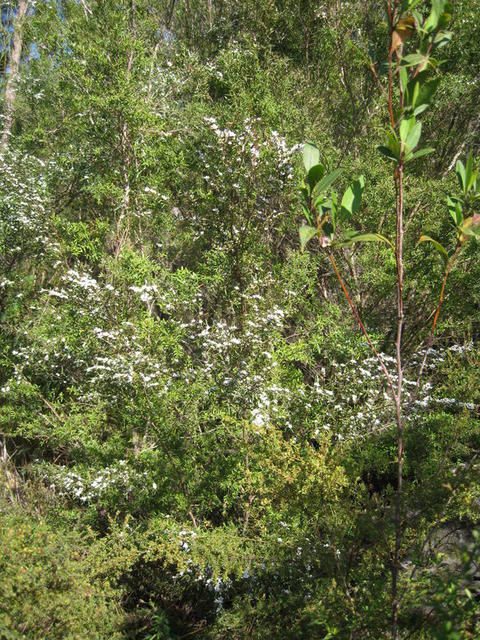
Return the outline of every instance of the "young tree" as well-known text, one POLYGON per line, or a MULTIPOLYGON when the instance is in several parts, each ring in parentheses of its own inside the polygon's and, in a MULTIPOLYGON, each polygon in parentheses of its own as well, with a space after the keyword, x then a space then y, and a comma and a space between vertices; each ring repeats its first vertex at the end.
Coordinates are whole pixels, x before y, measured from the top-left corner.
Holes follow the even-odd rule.
POLYGON ((349 228, 353 215, 359 209, 365 185, 363 175, 356 179, 340 199, 329 187, 340 175, 339 169, 326 175, 318 148, 309 142, 304 147, 303 158, 306 174, 302 190, 304 214, 310 224, 300 227, 300 238, 303 249, 312 238, 317 238, 320 246, 326 250, 339 283, 358 324, 381 367, 389 388, 394 409, 397 435, 397 467, 396 494, 393 518, 394 526, 394 541, 391 559, 392 639, 397 640, 399 629, 401 563, 403 535, 406 516, 403 503, 404 467, 404 433, 406 420, 416 398, 436 327, 448 277, 458 254, 470 239, 480 239, 480 216, 475 207, 480 198, 480 185, 471 153, 465 166, 458 160, 456 170, 462 195, 448 197, 447 204, 456 232, 455 244, 450 250, 425 233, 418 242, 429 242, 438 253, 444 265, 444 276, 430 331, 426 341, 415 387, 407 396, 405 391, 403 349, 403 339, 405 323, 404 298, 405 271, 404 266, 405 223, 404 218, 404 176, 406 168, 410 163, 433 152, 433 148, 418 148, 423 127, 418 118, 429 106, 439 82, 438 71, 443 61, 438 58, 442 48, 449 43, 452 33, 446 30, 451 18, 452 5, 445 0, 434 0, 429 13, 425 15, 418 0, 389 0, 386 5, 390 37, 388 59, 388 86, 386 91, 389 122, 385 143, 378 147, 378 151, 393 164, 393 180, 395 195, 395 237, 392 241, 380 234, 360 232, 349 228), (392 372, 375 346, 341 275, 334 255, 335 251, 358 242, 383 242, 394 252, 396 267, 396 311, 397 318, 395 348, 396 370, 392 372), (405 44, 412 39, 416 46, 412 52, 404 52, 405 44))

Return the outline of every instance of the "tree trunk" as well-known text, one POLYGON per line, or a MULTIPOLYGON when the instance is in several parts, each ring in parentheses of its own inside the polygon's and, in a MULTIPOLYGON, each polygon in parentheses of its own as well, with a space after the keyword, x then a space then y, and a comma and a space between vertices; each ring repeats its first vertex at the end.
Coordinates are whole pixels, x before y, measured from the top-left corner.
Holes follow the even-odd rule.
POLYGON ((17 11, 13 26, 13 41, 9 56, 9 69, 5 91, 5 102, 4 125, 0 141, 0 153, 2 152, 7 143, 12 129, 16 96, 16 84, 18 79, 22 48, 23 38, 22 27, 28 4, 28 0, 19 0, 17 7, 17 11))

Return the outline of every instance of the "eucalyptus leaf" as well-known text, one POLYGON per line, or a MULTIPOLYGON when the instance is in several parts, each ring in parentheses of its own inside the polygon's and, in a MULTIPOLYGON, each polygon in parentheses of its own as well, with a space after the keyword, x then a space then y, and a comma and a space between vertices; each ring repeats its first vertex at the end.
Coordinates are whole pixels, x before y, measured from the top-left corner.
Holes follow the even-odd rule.
POLYGON ((328 189, 329 186, 341 175, 342 171, 341 169, 337 169, 323 177, 316 185, 314 190, 316 194, 320 194, 328 189))
POLYGON ((464 193, 466 196, 470 188, 472 182, 473 168, 473 156, 471 151, 467 157, 467 161, 465 167, 465 178, 464 193))
POLYGON ((307 225, 302 225, 299 229, 299 234, 301 246, 301 251, 303 252, 306 246, 311 239, 317 235, 318 229, 314 227, 307 225))
POLYGON ((449 258, 448 253, 444 247, 437 241, 427 235, 422 235, 417 243, 430 242, 441 257, 444 263, 445 267, 449 258))
POLYGON ((320 152, 317 146, 312 143, 308 142, 304 144, 302 153, 303 161, 304 166, 307 173, 309 172, 311 168, 319 163, 320 156, 320 152))
POLYGON ((461 204, 457 199, 453 200, 451 197, 447 196, 447 207, 456 227, 461 225, 463 221, 463 212, 461 204))
POLYGON ((447 45, 451 40, 452 36, 452 32, 447 32, 443 31, 438 33, 435 37, 433 41, 433 43, 436 48, 440 48, 447 45))
POLYGON ((321 164, 317 164, 312 166, 308 172, 307 177, 307 181, 309 185, 312 192, 316 184, 323 178, 325 171, 325 167, 321 164))
POLYGON ((345 219, 349 218, 357 211, 361 204, 362 197, 365 186, 365 181, 363 175, 356 179, 349 188, 344 193, 341 203, 341 212, 345 219))
POLYGON ((408 162, 424 156, 429 155, 435 151, 435 149, 430 147, 426 148, 424 148, 412 153, 407 154, 404 161, 408 162))
POLYGON ((428 107, 428 104, 422 104, 420 105, 414 109, 413 114, 415 116, 419 115, 425 111, 428 107))
POLYGON ((464 166, 462 161, 458 160, 456 164, 456 173, 460 188, 465 195, 466 192, 466 177, 465 166, 464 166))
POLYGON ((387 147, 382 145, 378 146, 377 145, 377 150, 384 155, 389 159, 395 161, 393 162, 398 162, 399 158, 387 147))
POLYGON ((341 242, 339 246, 347 246, 353 244, 357 242, 381 242, 386 243, 389 247, 393 249, 393 246, 390 240, 380 234, 376 233, 359 233, 348 237, 345 241, 341 242))
POLYGON ((407 67, 416 66, 426 62, 428 62, 428 58, 424 55, 420 53, 413 53, 403 57, 401 63, 402 65, 407 67))

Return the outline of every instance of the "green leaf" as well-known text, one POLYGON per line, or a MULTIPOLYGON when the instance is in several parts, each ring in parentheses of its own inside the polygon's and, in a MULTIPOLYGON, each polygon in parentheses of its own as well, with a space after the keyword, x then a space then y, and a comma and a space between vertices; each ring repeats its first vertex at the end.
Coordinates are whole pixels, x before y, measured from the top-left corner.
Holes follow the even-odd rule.
POLYGON ((433 32, 437 27, 444 10, 445 4, 445 0, 432 0, 432 6, 431 11, 424 24, 423 27, 427 32, 433 32))
POLYGON ((398 162, 399 159, 388 147, 380 145, 381 146, 377 146, 377 150, 388 158, 389 159, 398 162))
POLYGON ((317 164, 312 166, 308 172, 307 177, 307 181, 309 185, 312 192, 316 184, 321 180, 324 175, 325 171, 325 167, 321 164, 317 164))
POLYGON ((315 187, 315 193, 320 194, 326 190, 337 178, 341 175, 342 171, 341 169, 337 169, 332 172, 323 177, 323 178, 315 187))
POLYGON ((445 248, 437 241, 427 235, 422 235, 417 243, 429 242, 432 244, 441 257, 446 267, 448 260, 448 254, 445 248))
POLYGON ((471 151, 468 157, 465 169, 465 188, 464 192, 466 196, 471 189, 475 187, 478 175, 478 171, 475 171, 473 167, 473 155, 471 151))
POLYGON ((447 207, 456 227, 462 224, 463 220, 463 212, 461 204, 458 200, 454 200, 449 196, 447 196, 447 207))
POLYGON ((313 166, 319 164, 320 154, 318 147, 314 144, 308 142, 304 144, 302 156, 303 158, 303 163, 307 174, 313 166))
POLYGON ((405 156, 405 161, 408 162, 414 160, 418 158, 423 157, 432 153, 436 150, 435 149, 430 147, 428 148, 421 149, 415 152, 407 154, 406 158, 405 156))
POLYGON ((421 134, 422 126, 420 122, 416 122, 414 116, 410 117, 410 118, 402 120, 399 130, 400 138, 404 146, 407 153, 415 148, 418 144, 421 134))
POLYGON ((400 67, 399 70, 399 75, 401 87, 403 92, 407 91, 408 79, 408 75, 406 67, 400 67))
POLYGON ((344 193, 341 203, 341 209, 344 219, 348 219, 357 211, 361 204, 362 197, 365 186, 365 181, 363 175, 356 179, 349 188, 344 193))
POLYGON ((421 122, 417 122, 413 128, 410 132, 405 142, 405 146, 407 150, 412 150, 416 148, 420 139, 421 134, 422 126, 421 122))
POLYGON ((304 251, 307 244, 311 239, 317 235, 318 231, 316 227, 306 225, 302 225, 299 229, 299 234, 301 245, 301 251, 304 251))
POLYGON ((468 227, 462 231, 463 235, 469 236, 471 237, 480 238, 480 227, 468 227))
POLYGON ((385 237, 380 234, 376 233, 360 233, 347 237, 349 238, 338 245, 341 246, 347 246, 357 242, 381 242, 385 243, 393 249, 392 243, 385 237))
POLYGON ((452 36, 452 32, 444 31, 437 33, 433 41, 433 46, 434 44, 435 48, 440 48, 447 45, 451 40, 452 36))
POLYGON ((425 74, 428 72, 421 72, 415 79, 410 81, 407 87, 407 95, 413 97, 408 104, 409 107, 414 108, 414 115, 417 115, 426 109, 426 108, 430 103, 440 83, 440 78, 435 78, 429 81, 425 81, 425 74))
POLYGON ((464 193, 466 196, 470 188, 472 182, 473 170, 473 156, 471 151, 467 158, 465 169, 465 180, 464 193))
POLYGON ((311 213, 308 207, 306 207, 303 203, 302 206, 302 210, 307 220, 310 224, 313 224, 313 221, 311 213))
POLYGON ((414 85, 412 99, 412 105, 414 108, 417 103, 418 98, 420 91, 420 82, 416 81, 414 85))
POLYGON ((466 192, 466 175, 465 168, 461 160, 458 160, 456 164, 456 173, 460 188, 465 195, 466 192))
POLYGON ((415 117, 410 117, 408 118, 404 118, 401 122, 399 128, 399 134, 401 142, 406 143, 406 140, 412 129, 415 125, 415 117))
POLYGON ((406 67, 410 67, 419 65, 423 63, 425 67, 428 62, 428 57, 420 53, 414 53, 407 55, 402 58, 401 64, 406 67))
POLYGON ((419 115, 425 111, 428 107, 428 104, 423 104, 421 105, 420 105, 414 109, 413 114, 415 116, 419 115))
POLYGON ((476 237, 476 238, 480 237, 480 214, 474 214, 463 220, 462 224, 459 226, 459 230, 463 235, 472 236, 476 237))

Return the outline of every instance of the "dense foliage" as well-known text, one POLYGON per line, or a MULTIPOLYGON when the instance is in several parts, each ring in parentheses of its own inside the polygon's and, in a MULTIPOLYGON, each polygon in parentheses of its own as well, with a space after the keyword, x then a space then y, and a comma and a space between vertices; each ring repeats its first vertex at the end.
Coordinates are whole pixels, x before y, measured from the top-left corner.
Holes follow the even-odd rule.
POLYGON ((480 2, 320 0, 124 0, 21 1, 1 3, 0 284, 0 638, 264 639, 375 640, 392 637, 392 568, 398 567, 398 639, 466 640, 480 636, 480 501, 479 346, 480 316, 479 204, 480 2), (411 160, 403 178, 405 234, 402 348, 406 414, 400 520, 396 516, 398 449, 395 409, 386 378, 339 285, 335 268, 392 380, 396 374, 397 266, 390 242, 370 241, 395 238, 397 198, 392 170, 399 158, 411 160), (403 103, 402 84, 389 88, 389 59, 400 79, 400 49, 407 58, 406 79, 422 78, 422 92, 403 103), (330 222, 311 217, 338 210, 338 216, 355 213, 341 242, 330 222), (389 103, 406 107, 410 129, 390 129, 389 103), (417 159, 404 150, 421 121, 421 147, 435 150, 417 159), (447 263, 448 273, 443 302, 431 333, 447 263), (386 9, 395 10, 401 20, 392 30, 386 9), (417 390, 417 374, 426 353, 428 358, 417 390), (368 231, 367 243, 351 241, 368 231))

